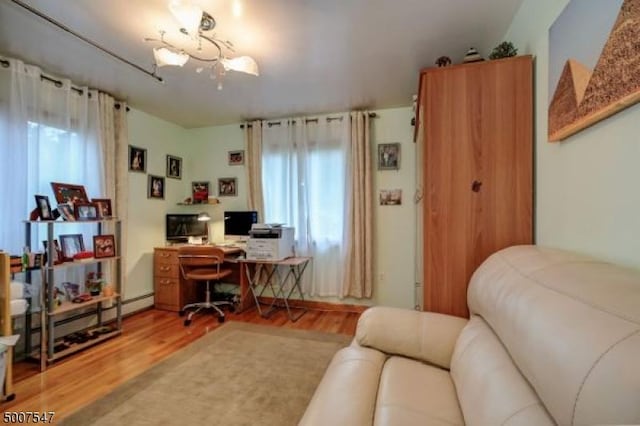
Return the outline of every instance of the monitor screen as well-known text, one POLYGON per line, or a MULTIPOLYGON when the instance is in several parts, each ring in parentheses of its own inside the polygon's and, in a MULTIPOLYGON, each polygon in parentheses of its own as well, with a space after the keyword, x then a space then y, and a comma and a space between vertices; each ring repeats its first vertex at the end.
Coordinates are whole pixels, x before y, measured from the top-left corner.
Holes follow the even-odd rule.
POLYGON ((198 221, 198 214, 166 214, 166 226, 165 230, 166 234, 166 240, 174 242, 187 241, 189 237, 208 237, 207 223, 204 221, 198 221))
POLYGON ((256 211, 224 211, 224 231, 225 239, 230 239, 234 238, 241 239, 247 239, 252 225, 253 224, 258 222, 258 215, 256 211))

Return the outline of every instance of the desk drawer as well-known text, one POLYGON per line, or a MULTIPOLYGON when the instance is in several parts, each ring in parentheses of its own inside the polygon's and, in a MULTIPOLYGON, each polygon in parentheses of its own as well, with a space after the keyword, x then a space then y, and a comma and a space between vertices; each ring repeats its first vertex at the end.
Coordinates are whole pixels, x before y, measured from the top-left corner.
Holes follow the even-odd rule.
POLYGON ((178 255, 178 250, 155 249, 154 256, 154 263, 174 264, 179 264, 178 255))
POLYGON ((162 277, 180 279, 180 268, 178 264, 173 264, 155 263, 154 268, 154 277, 162 277))
POLYGON ((175 279, 155 276, 155 298, 154 303, 156 308, 177 311, 180 309, 180 284, 179 279, 175 279))

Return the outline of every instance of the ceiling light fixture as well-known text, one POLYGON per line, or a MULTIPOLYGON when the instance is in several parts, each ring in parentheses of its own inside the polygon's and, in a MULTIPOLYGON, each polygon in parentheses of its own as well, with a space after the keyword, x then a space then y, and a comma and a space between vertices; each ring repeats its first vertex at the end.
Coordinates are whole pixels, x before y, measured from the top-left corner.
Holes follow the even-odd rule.
POLYGON ((191 53, 165 40, 165 31, 160 30, 160 38, 145 38, 145 41, 158 43, 162 46, 153 49, 155 67, 172 66, 182 66, 190 59, 210 64, 206 66, 199 67, 195 70, 199 73, 208 68, 211 79, 218 81, 218 90, 222 90, 222 79, 228 70, 259 76, 258 65, 254 59, 249 56, 231 57, 227 56, 227 52, 236 53, 232 42, 217 38, 215 34, 204 34, 215 29, 216 23, 214 18, 198 6, 181 0, 172 0, 169 5, 169 9, 181 26, 180 32, 198 42, 197 53, 191 53), (203 44, 213 46, 214 53, 207 55, 203 51, 203 44))

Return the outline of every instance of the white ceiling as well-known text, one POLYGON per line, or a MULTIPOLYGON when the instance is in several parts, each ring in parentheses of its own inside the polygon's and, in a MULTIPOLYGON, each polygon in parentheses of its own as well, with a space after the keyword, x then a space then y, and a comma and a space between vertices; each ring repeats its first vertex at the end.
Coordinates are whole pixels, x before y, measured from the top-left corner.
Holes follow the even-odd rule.
MULTIPOLYGON (((40 66, 51 74, 69 77, 76 83, 99 88, 127 101, 134 107, 186 127, 196 127, 233 123, 249 119, 343 111, 355 108, 380 108, 411 105, 411 95, 417 92, 418 73, 421 68, 433 65, 437 56, 446 55, 459 63, 469 47, 474 46, 486 57, 489 49, 500 41, 522 0, 192 0, 217 19, 216 36, 233 41, 238 55, 250 55, 257 60, 262 74, 258 77, 230 71, 225 78, 223 91, 219 91, 206 73, 196 74, 197 61, 190 61, 184 68, 162 67, 158 72, 165 80, 164 84, 88 45, 8 0, 0 2, 0 52, 40 66), (243 13, 237 18, 232 12, 233 3, 240 3, 243 13)), ((152 44, 143 41, 143 37, 158 37, 158 29, 165 29, 168 35, 179 37, 177 25, 167 7, 168 0, 22 0, 28 4, 86 37, 147 70, 153 70, 152 44)))

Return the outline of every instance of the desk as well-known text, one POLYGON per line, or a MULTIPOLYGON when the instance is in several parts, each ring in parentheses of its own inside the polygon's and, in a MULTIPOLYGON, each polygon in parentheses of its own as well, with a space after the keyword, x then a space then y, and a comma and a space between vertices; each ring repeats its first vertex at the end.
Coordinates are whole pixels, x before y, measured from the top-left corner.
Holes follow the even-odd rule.
MULTIPOLYGON (((154 248, 154 283, 155 299, 154 303, 156 308, 170 311, 179 312, 185 304, 198 301, 197 286, 182 277, 179 266, 178 249, 186 244, 177 244, 175 245, 154 248)), ((232 259, 242 252, 242 248, 229 246, 219 246, 230 258, 229 262, 225 261, 224 267, 232 270, 232 275, 223 281, 240 285, 240 301, 237 307, 238 311, 244 311, 254 305, 254 299, 246 296, 249 291, 248 284, 239 264, 232 259)))
POLYGON ((244 270, 248 283, 248 287, 252 295, 259 314, 264 318, 268 317, 278 308, 275 304, 279 301, 282 301, 286 309, 288 317, 293 323, 308 311, 305 307, 296 317, 291 312, 290 307, 288 302, 293 293, 297 290, 301 300, 304 301, 304 297, 300 285, 301 278, 312 257, 293 257, 278 261, 256 260, 238 260, 244 270), (267 311, 263 313, 258 299, 268 287, 271 290, 274 297, 267 311), (252 273, 250 265, 255 265, 252 273), (285 271, 284 275, 280 274, 283 269, 285 271))

